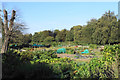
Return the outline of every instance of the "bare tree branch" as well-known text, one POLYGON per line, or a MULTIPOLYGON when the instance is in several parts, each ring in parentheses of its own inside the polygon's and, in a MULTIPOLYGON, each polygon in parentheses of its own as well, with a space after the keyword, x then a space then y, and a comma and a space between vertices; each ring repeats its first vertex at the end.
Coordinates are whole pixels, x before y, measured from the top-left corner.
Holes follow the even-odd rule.
MULTIPOLYGON (((4 13, 4 31, 5 31, 5 34, 7 34, 7 31, 8 31, 8 17, 7 17, 7 11, 6 10, 3 10, 3 13, 4 13)), ((6 36, 6 35, 5 36, 6 36)))
POLYGON ((13 21, 14 23, 16 11, 13 10, 12 12, 12 16, 10 20, 9 29, 9 31, 12 31, 13 21))

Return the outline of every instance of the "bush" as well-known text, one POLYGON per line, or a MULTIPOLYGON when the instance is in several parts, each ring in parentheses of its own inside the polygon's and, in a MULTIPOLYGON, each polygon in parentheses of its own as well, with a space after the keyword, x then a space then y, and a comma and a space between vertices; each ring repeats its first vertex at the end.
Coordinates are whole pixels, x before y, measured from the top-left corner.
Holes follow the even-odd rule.
MULTIPOLYGON (((115 76, 115 74, 112 67, 111 68, 112 63, 111 65, 109 58, 110 59, 112 60, 111 56, 112 56, 116 54, 117 51, 119 55, 120 47, 120 46, 116 45, 112 46, 106 46, 103 52, 103 57, 99 59, 100 58, 93 58, 89 63, 83 62, 77 62, 68 58, 57 58, 57 56, 53 50, 45 51, 36 51, 30 52, 28 51, 24 52, 20 52, 16 50, 8 50, 8 54, 4 54, 3 57, 3 78, 7 78, 11 77, 12 78, 19 77, 19 79, 32 79, 34 76, 34 79, 38 79, 38 80, 42 78, 46 79, 49 78, 67 79, 84 78, 114 78, 115 76)), ((69 48, 66 50, 72 54, 74 50, 69 48)), ((94 48, 94 45, 91 45, 91 47, 93 46, 94 48)), ((116 56, 112 57, 114 58, 116 56)))
POLYGON ((95 44, 90 44, 89 47, 95 49, 99 46, 95 44))
POLYGON ((53 54, 51 57, 53 58, 57 58, 57 55, 53 54))

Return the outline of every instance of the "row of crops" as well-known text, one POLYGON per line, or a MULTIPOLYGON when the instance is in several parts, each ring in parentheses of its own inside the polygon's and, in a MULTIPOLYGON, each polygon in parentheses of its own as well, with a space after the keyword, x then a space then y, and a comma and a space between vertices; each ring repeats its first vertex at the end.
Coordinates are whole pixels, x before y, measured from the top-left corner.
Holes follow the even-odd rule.
POLYGON ((44 51, 31 51, 21 52, 13 50, 9 50, 7 54, 3 54, 3 62, 2 60, 3 66, 3 78, 11 79, 16 78, 30 80, 28 79, 38 80, 42 78, 46 79, 49 78, 53 78, 68 79, 85 78, 98 78, 96 79, 103 78, 117 78, 118 76, 118 71, 117 66, 118 62, 118 58, 120 54, 120 45, 114 45, 112 46, 108 45, 110 46, 105 46, 105 47, 102 53, 103 57, 97 58, 92 58, 90 62, 77 62, 73 60, 70 58, 58 58, 56 54, 54 53, 57 52, 52 50, 44 51))

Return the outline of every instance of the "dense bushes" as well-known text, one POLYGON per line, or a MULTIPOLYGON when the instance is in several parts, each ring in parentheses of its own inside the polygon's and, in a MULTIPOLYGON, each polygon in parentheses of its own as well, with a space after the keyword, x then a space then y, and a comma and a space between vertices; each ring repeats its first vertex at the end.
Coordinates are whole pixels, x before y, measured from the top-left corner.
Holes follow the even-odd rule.
POLYGON ((89 47, 94 49, 98 48, 98 45, 94 44, 90 44, 89 47))
POLYGON ((68 58, 57 58, 57 56, 53 53, 56 51, 51 51, 53 50, 43 52, 43 51, 24 52, 13 51, 9 50, 7 54, 3 54, 3 79, 7 78, 10 79, 16 78, 25 79, 32 79, 36 80, 44 78, 44 79, 51 78, 69 79, 87 78, 98 78, 96 79, 103 78, 115 78, 118 76, 113 68, 112 64, 117 60, 116 54, 116 52, 118 56, 120 53, 120 46, 116 45, 112 46, 105 46, 103 53, 104 56, 100 58, 93 58, 89 63, 87 62, 77 62, 68 58))

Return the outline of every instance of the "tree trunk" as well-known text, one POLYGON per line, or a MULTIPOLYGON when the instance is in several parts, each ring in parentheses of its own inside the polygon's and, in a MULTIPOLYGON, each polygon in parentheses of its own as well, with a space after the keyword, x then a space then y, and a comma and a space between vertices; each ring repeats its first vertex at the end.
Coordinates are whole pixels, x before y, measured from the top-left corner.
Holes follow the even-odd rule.
POLYGON ((4 37, 4 41, 2 46, 1 53, 6 53, 8 49, 8 45, 10 37, 12 30, 13 24, 15 17, 16 10, 15 12, 13 9, 11 19, 10 18, 9 29, 8 27, 8 20, 7 11, 5 10, 3 10, 4 16, 4 23, 3 27, 5 36, 2 37, 4 37))
POLYGON ((7 36, 5 36, 5 38, 1 51, 1 53, 6 53, 8 49, 8 45, 9 37, 7 36))

